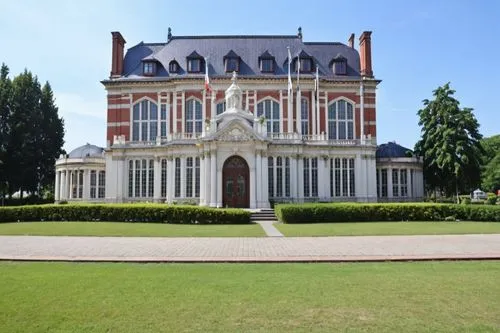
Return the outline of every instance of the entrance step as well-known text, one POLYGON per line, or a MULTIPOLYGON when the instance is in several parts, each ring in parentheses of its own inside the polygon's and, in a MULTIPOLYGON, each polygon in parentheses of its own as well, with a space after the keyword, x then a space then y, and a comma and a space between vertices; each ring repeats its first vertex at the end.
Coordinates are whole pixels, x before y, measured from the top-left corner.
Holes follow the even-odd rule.
POLYGON ((251 217, 251 221, 261 221, 278 222, 275 213, 273 209, 262 209, 262 210, 255 212, 252 213, 251 217))

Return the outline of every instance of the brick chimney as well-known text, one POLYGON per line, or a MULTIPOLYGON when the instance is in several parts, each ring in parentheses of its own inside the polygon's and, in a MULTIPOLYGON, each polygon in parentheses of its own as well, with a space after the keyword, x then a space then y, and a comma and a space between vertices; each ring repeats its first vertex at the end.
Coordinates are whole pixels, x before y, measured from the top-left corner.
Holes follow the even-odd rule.
POLYGON ((352 32, 348 40, 348 45, 350 48, 354 48, 354 46, 355 34, 353 33, 352 32))
POLYGON ((112 67, 111 69, 110 78, 114 78, 119 77, 123 74, 124 46, 126 42, 120 32, 112 32, 112 67))
POLYGON ((359 39, 359 46, 361 74, 363 76, 369 77, 373 77, 372 65, 371 52, 371 31, 364 31, 361 35, 359 39))

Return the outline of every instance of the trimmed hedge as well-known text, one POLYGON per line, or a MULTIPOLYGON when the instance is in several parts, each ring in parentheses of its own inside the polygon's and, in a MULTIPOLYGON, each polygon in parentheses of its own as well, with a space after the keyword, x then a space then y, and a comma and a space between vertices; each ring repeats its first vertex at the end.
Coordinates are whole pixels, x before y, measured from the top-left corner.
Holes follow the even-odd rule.
POLYGON ((99 221, 122 222, 146 222, 180 224, 250 224, 250 212, 238 209, 218 209, 205 207, 166 205, 159 205, 149 204, 145 205, 137 204, 89 204, 67 205, 53 205, 43 205, 12 207, 4 207, 0 208, 0 222, 33 221, 99 221))
POLYGON ((276 206, 275 211, 277 218, 284 223, 314 223, 337 222, 393 221, 442 221, 446 219, 453 219, 473 221, 500 221, 500 206, 476 205, 440 204, 424 203, 378 203, 374 204, 352 203, 329 203, 327 204, 285 204, 276 206))

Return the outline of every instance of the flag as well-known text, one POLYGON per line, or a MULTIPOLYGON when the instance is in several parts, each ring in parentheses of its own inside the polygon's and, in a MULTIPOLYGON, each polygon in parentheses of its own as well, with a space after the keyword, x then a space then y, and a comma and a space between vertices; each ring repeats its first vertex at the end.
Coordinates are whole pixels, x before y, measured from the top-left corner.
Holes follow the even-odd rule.
POLYGON ((319 91, 319 68, 320 67, 316 66, 316 75, 315 80, 314 91, 317 92, 319 91))
POLYGON ((300 62, 300 52, 297 57, 297 64, 296 62, 297 70, 297 91, 300 91, 300 71, 301 67, 300 62))
POLYGON ((207 92, 211 92, 210 81, 209 83, 208 66, 208 60, 209 59, 205 58, 205 89, 207 92))

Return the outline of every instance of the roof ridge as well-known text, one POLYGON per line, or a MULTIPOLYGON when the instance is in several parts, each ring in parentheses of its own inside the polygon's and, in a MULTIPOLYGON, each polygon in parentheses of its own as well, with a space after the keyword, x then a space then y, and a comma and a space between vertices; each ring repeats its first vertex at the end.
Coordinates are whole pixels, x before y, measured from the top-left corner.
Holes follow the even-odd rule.
POLYGON ((221 39, 242 38, 255 39, 262 38, 266 38, 277 39, 286 38, 301 39, 296 35, 199 35, 197 36, 172 36, 171 40, 180 39, 221 39))
POLYGON ((346 45, 346 44, 339 42, 302 42, 306 45, 346 45))

